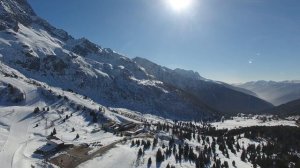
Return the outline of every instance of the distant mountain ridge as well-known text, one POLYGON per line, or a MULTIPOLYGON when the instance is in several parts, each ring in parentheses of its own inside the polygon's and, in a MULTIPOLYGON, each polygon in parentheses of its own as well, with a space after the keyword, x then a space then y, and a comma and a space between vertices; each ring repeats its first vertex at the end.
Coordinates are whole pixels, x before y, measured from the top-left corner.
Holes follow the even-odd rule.
POLYGON ((193 95, 203 102, 210 106, 215 108, 219 111, 226 113, 237 113, 241 112, 246 113, 254 113, 268 107, 273 107, 269 103, 255 98, 250 91, 244 90, 227 84, 222 82, 218 82, 211 80, 206 79, 202 77, 196 72, 177 69, 173 70, 156 64, 144 58, 137 57, 133 59, 138 64, 144 68, 149 74, 153 76, 158 80, 162 81, 169 84, 181 89, 193 95))
POLYGON ((277 82, 273 81, 265 81, 261 80, 261 81, 248 82, 243 84, 238 84, 237 86, 251 91, 257 94, 258 97, 265 100, 270 102, 275 105, 280 105, 298 99, 300 99, 300 80, 286 81, 277 82))
POLYGON ((287 116, 299 116, 300 114, 300 99, 298 99, 278 106, 264 111, 263 113, 269 114, 273 114, 286 117, 287 116))
POLYGON ((5 64, 19 71, 26 76, 53 86, 71 90, 87 96, 96 101, 107 106, 121 107, 146 113, 150 113, 168 118, 185 120, 213 118, 224 114, 247 113, 255 113, 273 106, 267 102, 250 95, 240 92, 240 88, 236 88, 227 84, 206 79, 200 76, 197 72, 178 69, 173 70, 163 67, 144 59, 139 58, 131 59, 119 54, 108 48, 104 48, 84 38, 79 39, 75 39, 63 30, 53 27, 46 21, 37 16, 25 0, 2 0, 0 3, 0 40, 0 61, 5 64))

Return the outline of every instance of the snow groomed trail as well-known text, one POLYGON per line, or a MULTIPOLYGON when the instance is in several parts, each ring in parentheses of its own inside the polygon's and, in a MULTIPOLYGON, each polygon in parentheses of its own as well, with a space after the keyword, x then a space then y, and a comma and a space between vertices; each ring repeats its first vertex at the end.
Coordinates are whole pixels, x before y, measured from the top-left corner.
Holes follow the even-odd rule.
POLYGON ((20 89, 24 93, 25 97, 25 101, 20 106, 16 106, 0 107, 0 113, 2 117, 4 113, 5 114, 11 113, 7 119, 11 121, 8 137, 0 153, 0 163, 1 163, 0 167, 7 168, 12 168, 17 167, 20 158, 15 157, 17 151, 20 152, 24 152, 18 150, 22 145, 26 144, 28 137, 27 133, 31 118, 30 117, 35 107, 44 103, 40 101, 38 92, 36 87, 25 82, 17 79, 3 77, 0 80, 0 82, 8 83, 20 89))
MULTIPOLYGON (((29 124, 29 118, 26 119, 26 118, 28 114, 29 116, 32 111, 32 109, 25 109, 17 109, 19 110, 14 112, 16 113, 13 117, 13 121, 10 127, 9 134, 9 135, 5 144, 0 154, 0 157, 1 167, 9 168, 13 168, 13 164, 14 158, 15 153, 20 146, 22 144, 26 142, 27 138, 27 131, 29 124)), ((2 108, 1 111, 2 113, 2 108)))

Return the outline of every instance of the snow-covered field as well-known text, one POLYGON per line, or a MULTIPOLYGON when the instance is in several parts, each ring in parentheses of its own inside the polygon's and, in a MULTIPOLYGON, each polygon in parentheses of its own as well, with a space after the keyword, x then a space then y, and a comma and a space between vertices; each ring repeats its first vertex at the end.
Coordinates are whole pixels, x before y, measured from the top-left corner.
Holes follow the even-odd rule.
POLYGON ((254 116, 249 118, 243 117, 233 117, 233 119, 225 120, 223 121, 225 122, 215 122, 210 124, 218 129, 232 129, 244 127, 259 126, 277 126, 281 125, 286 126, 297 126, 295 121, 291 120, 285 120, 281 119, 275 120, 268 120, 264 121, 260 119, 257 118, 260 116, 254 116))
POLYGON ((135 149, 130 148, 128 144, 126 145, 118 145, 114 148, 109 151, 104 155, 100 157, 95 158, 89 161, 78 166, 78 168, 98 168, 99 166, 105 168, 117 168, 121 167, 126 168, 134 167, 137 155, 137 150, 135 149))
MULTIPOLYGON (((150 156, 153 162, 149 168, 155 168, 159 167, 164 168, 169 164, 171 167, 172 165, 178 168, 195 168, 195 163, 187 161, 176 162, 174 155, 168 158, 160 164, 156 164, 156 153, 159 147, 152 148, 145 150, 145 154, 141 158, 137 158, 139 147, 130 147, 130 141, 122 144, 115 145, 117 146, 103 155, 99 157, 95 158, 80 165, 79 168, 98 168, 100 164, 103 168, 117 168, 121 167, 126 168, 143 168, 148 167, 147 163, 150 156)), ((220 158, 222 162, 227 161, 230 168, 234 168, 231 164, 233 160, 236 162, 236 167, 241 168, 251 168, 253 167, 251 163, 241 161, 241 152, 237 152, 237 154, 234 154, 229 151, 229 158, 227 158, 223 155, 221 151, 217 150, 216 154, 217 153, 220 158)), ((260 143, 249 140, 245 138, 242 138, 238 141, 242 144, 246 146, 252 144, 258 145, 260 143)), ((194 140, 185 142, 195 147, 203 143, 203 141, 199 143, 194 140)), ((163 143, 167 144, 166 140, 159 143, 163 143)), ((216 147, 218 150, 218 145, 216 147)))

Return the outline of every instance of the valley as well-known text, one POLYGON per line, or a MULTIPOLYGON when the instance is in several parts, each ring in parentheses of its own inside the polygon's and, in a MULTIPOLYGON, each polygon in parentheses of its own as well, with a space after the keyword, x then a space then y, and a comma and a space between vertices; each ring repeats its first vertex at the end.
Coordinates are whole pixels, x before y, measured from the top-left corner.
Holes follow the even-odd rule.
POLYGON ((74 38, 65 31, 55 27, 37 15, 26 0, 0 0, 0 167, 7 168, 134 168, 269 168, 300 168, 300 120, 299 81, 269 82, 261 81, 235 85, 205 78, 195 71, 177 68, 173 69, 163 66, 141 57, 132 58, 94 43, 85 38, 74 38))

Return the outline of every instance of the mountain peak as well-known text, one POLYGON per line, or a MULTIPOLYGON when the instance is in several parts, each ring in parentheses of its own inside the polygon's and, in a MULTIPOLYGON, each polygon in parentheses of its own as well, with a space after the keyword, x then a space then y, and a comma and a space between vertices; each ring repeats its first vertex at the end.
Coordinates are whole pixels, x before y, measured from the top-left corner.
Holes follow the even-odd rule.
POLYGON ((170 73, 174 73, 182 77, 195 80, 207 80, 201 76, 200 75, 198 72, 192 70, 188 70, 177 68, 173 70, 169 68, 162 66, 159 65, 144 58, 138 57, 137 57, 132 60, 144 66, 151 67, 151 69, 160 69, 160 71, 168 71, 170 73))
POLYGON ((0 4, 0 8, 1 14, 19 15, 25 15, 36 16, 35 12, 33 10, 29 4, 26 0, 1 0, 0 4))
POLYGON ((26 0, 1 0, 0 3, 0 15, 2 16, 6 15, 6 17, 10 16, 11 17, 17 17, 16 19, 20 19, 18 17, 25 17, 36 16, 35 12, 33 10, 29 4, 26 0))
POLYGON ((26 0, 1 0, 0 3, 0 30, 3 30, 8 28, 12 28, 17 31, 18 29, 18 23, 20 23, 24 25, 30 25, 32 22, 32 18, 37 16, 33 10, 26 0))
POLYGON ((206 79, 201 76, 200 75, 198 72, 191 70, 186 70, 178 68, 177 68, 173 70, 175 71, 173 72, 175 72, 180 75, 183 76, 187 77, 188 78, 199 80, 204 80, 206 79))

